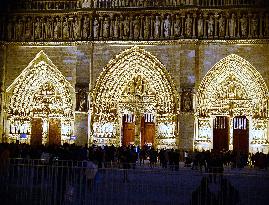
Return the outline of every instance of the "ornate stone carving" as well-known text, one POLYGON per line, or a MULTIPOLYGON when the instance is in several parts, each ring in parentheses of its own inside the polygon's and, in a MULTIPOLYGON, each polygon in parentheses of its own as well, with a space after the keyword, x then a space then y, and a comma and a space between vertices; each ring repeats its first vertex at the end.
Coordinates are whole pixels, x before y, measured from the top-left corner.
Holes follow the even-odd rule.
POLYGON ((247 30, 248 26, 248 19, 247 19, 245 14, 244 13, 239 21, 240 21, 241 36, 244 37, 246 37, 248 34, 247 30))
POLYGON ((233 38, 234 37, 236 37, 236 18, 234 13, 232 13, 231 18, 229 20, 229 36, 233 38))
POLYGON ((214 33, 214 22, 213 15, 210 15, 209 19, 207 20, 207 24, 208 28, 207 33, 209 38, 212 37, 213 37, 214 33))
POLYGON ((169 38, 171 35, 171 22, 170 15, 168 15, 164 18, 163 27, 164 37, 167 38, 169 38))
POLYGON ((188 13, 186 18, 185 21, 185 34, 187 37, 191 37, 192 33, 192 25, 193 21, 189 13, 188 13))
POLYGON ((182 89, 181 102, 181 111, 185 112, 189 112, 193 111, 193 98, 192 89, 182 89))
POLYGON ((87 112, 88 110, 88 108, 87 103, 88 105, 87 98, 87 93, 85 89, 79 88, 78 92, 77 93, 77 101, 76 110, 82 112, 87 112))
POLYGON ((197 32, 198 38, 203 36, 204 34, 204 29, 203 31, 204 25, 204 20, 202 14, 200 14, 197 22, 197 32))

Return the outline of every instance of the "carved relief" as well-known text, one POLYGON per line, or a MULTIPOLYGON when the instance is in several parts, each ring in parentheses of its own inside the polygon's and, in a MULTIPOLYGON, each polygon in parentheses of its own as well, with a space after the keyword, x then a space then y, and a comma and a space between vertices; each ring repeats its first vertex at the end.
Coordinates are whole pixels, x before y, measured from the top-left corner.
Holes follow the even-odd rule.
POLYGON ((89 15, 85 14, 81 15, 77 14, 50 16, 39 15, 37 16, 10 16, 4 25, 5 32, 1 32, 7 40, 22 41, 51 41, 49 40, 64 41, 95 40, 150 40, 187 38, 200 38, 204 39, 217 38, 265 38, 269 36, 269 15, 266 13, 237 13, 211 12, 209 13, 201 11, 189 12, 184 12, 169 14, 157 13, 153 15, 147 13, 131 15, 128 13, 120 14, 99 14, 89 15))
POLYGON ((184 89, 182 90, 181 101, 181 110, 184 112, 189 112, 193 111, 193 98, 192 89, 184 89))

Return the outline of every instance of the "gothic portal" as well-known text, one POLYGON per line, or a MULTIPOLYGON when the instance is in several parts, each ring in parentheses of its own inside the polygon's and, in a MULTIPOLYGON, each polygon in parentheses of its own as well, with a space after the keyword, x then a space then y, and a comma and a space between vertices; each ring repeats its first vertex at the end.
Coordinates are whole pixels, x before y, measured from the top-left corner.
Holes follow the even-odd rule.
POLYGON ((145 144, 152 145, 157 145, 157 147, 176 147, 178 143, 176 138, 178 117, 177 113, 178 107, 178 98, 174 83, 163 65, 155 57, 145 50, 135 46, 122 52, 107 65, 99 77, 92 93, 91 100, 93 103, 91 113, 91 134, 93 142, 99 144, 112 144, 121 145, 138 144, 142 146, 145 144))
POLYGON ((261 75, 249 62, 237 55, 231 54, 220 61, 209 70, 200 85, 197 95, 196 127, 197 131, 194 142, 196 148, 201 149, 226 150, 230 149, 239 150, 243 152, 253 152, 257 151, 257 144, 262 146, 266 149, 268 142, 267 138, 268 120, 267 112, 268 106, 267 96, 268 90, 266 85, 261 75))
POLYGON ((29 64, 9 87, 7 90, 9 102, 6 131, 7 135, 6 142, 12 142, 19 141, 22 143, 29 143, 33 145, 50 144, 55 144, 59 145, 65 142, 70 143, 70 138, 73 131, 73 105, 71 96, 73 89, 69 82, 64 77, 43 51, 40 51, 37 55, 29 64))

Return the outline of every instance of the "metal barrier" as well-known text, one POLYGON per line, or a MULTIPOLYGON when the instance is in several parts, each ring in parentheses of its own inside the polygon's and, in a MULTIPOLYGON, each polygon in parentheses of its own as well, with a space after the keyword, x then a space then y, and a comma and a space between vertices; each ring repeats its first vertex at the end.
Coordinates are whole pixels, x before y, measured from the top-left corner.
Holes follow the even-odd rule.
POLYGON ((22 204, 59 205, 63 204, 72 205, 74 204, 79 205, 107 205, 111 204, 124 205, 135 205, 139 204, 156 205, 160 204, 165 205, 205 204, 209 205, 226 204, 242 204, 246 205, 259 204, 266 204, 269 199, 269 174, 267 170, 261 171, 252 169, 236 170, 225 168, 223 175, 217 174, 215 179, 208 173, 202 173, 199 171, 180 166, 179 170, 175 171, 172 167, 165 169, 158 166, 152 168, 148 166, 137 166, 131 165, 126 169, 122 169, 123 165, 116 163, 105 164, 103 168, 99 169, 94 179, 89 178, 86 172, 94 168, 89 167, 87 161, 63 161, 55 160, 51 161, 41 160, 15 159, 10 159, 7 168, 1 171, 0 180, 0 204, 22 204))

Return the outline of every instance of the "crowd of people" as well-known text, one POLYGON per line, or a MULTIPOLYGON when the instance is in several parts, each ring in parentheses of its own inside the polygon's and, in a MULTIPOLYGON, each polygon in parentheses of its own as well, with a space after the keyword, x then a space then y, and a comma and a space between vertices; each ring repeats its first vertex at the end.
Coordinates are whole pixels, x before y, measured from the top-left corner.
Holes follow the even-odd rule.
POLYGON ((56 160, 66 160, 79 161, 88 160, 97 164, 99 168, 103 168, 110 167, 114 165, 120 165, 121 168, 133 168, 147 164, 152 168, 160 165, 163 168, 167 168, 175 170, 178 170, 180 162, 184 162, 184 166, 203 171, 211 171, 213 167, 222 170, 224 166, 229 166, 232 168, 242 168, 246 166, 255 168, 266 169, 269 165, 269 154, 258 152, 254 154, 248 153, 242 153, 238 151, 199 151, 187 151, 175 149, 162 149, 158 150, 153 147, 147 146, 146 145, 141 148, 138 146, 121 147, 109 146, 99 146, 93 145, 88 147, 87 145, 83 146, 76 146, 75 144, 51 145, 45 146, 43 145, 33 146, 26 144, 18 144, 14 143, 8 144, 3 142, 0 146, 0 165, 5 163, 7 159, 12 158, 41 159, 47 159, 51 161, 56 160))

